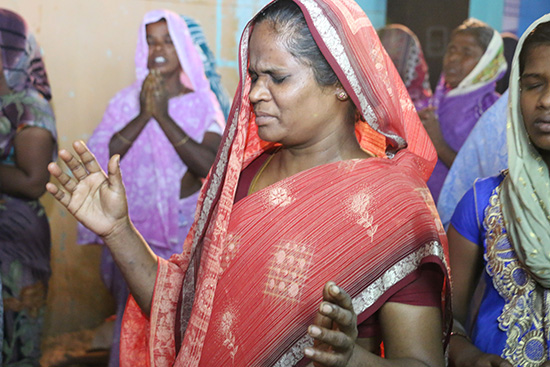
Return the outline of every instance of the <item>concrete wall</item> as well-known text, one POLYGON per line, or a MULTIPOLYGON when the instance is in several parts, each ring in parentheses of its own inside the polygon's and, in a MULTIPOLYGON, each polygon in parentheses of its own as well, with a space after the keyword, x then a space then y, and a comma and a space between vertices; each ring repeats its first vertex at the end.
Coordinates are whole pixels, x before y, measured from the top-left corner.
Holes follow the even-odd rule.
MULTIPOLYGON (((26 19, 43 49, 44 57, 53 91, 53 104, 56 115, 60 147, 66 148, 76 139, 87 139, 101 119, 110 97, 134 80, 134 55, 138 28, 144 13, 155 8, 165 8, 194 17, 202 24, 211 47, 220 57, 222 81, 231 95, 234 91, 239 77, 236 72, 237 46, 241 31, 248 20, 266 1, 262 0, 206 0, 202 1, 108 0, 0 0, 0 6, 17 12, 26 19)), ((76 224, 73 218, 47 194, 42 198, 51 222, 53 244, 52 253, 52 267, 53 273, 50 284, 45 334, 52 335, 98 326, 113 310, 113 302, 99 278, 99 246, 76 246, 76 224)))

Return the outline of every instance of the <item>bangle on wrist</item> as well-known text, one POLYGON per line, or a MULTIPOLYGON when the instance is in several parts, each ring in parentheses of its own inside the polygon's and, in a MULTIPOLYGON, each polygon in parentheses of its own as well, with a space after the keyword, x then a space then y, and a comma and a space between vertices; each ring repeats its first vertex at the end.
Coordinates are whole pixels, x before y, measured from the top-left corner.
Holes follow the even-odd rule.
POLYGON ((121 140, 124 143, 131 145, 133 144, 133 141, 130 140, 126 138, 121 134, 119 133, 120 132, 116 133, 116 135, 120 141, 121 140))
POLYGON ((464 338, 470 342, 472 342, 469 336, 465 333, 457 331, 452 331, 450 334, 451 338, 453 336, 459 336, 464 338))
POLYGON ((182 146, 187 143, 187 141, 191 138, 187 135, 184 135, 186 136, 179 141, 173 144, 173 147, 177 147, 182 146))

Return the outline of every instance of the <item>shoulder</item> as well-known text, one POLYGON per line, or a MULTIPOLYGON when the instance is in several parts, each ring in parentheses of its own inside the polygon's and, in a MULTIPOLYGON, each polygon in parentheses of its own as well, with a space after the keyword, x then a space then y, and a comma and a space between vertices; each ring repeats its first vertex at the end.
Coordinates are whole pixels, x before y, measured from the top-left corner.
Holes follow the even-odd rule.
POLYGON ((459 202, 451 219, 452 226, 462 235, 473 243, 482 243, 482 238, 483 224, 485 209, 489 205, 491 196, 496 188, 500 185, 505 176, 506 172, 504 170, 501 174, 494 176, 476 180, 471 188, 466 193, 459 202))
POLYGON ((117 92, 109 101, 109 107, 123 105, 121 104, 133 103, 137 104, 139 101, 139 96, 141 89, 141 85, 137 81, 132 84, 126 87, 117 92))

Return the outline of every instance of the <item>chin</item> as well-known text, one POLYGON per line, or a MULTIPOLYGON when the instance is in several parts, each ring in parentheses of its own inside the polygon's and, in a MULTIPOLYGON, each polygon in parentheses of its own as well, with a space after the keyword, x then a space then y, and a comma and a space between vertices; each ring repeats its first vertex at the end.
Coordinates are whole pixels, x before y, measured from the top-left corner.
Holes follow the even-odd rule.
POLYGON ((278 134, 277 134, 270 130, 268 126, 263 126, 265 127, 258 127, 258 135, 263 141, 270 142, 278 142, 278 138, 279 138, 278 134))

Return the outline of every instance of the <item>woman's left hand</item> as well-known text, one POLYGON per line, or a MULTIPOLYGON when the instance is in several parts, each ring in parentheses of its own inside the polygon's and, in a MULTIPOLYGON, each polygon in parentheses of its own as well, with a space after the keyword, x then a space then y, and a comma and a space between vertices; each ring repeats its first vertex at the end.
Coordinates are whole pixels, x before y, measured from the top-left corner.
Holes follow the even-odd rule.
POLYGON ((348 294, 333 282, 330 281, 325 284, 323 291, 323 299, 314 321, 314 324, 309 326, 308 333, 314 340, 314 347, 309 347, 304 350, 305 356, 311 359, 315 367, 326 366, 347 366, 353 354, 358 333, 357 328, 357 317, 353 309, 351 298, 348 294))

